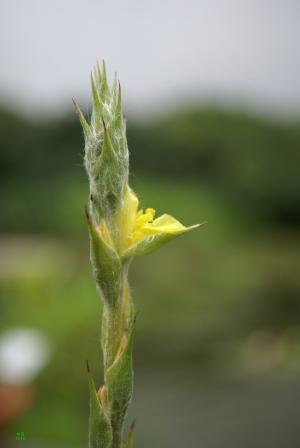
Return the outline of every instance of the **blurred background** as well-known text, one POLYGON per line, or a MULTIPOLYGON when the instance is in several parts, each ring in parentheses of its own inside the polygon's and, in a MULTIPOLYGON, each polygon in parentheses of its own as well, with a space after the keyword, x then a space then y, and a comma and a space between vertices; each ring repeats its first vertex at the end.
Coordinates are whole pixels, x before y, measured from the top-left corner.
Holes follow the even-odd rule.
POLYGON ((136 388, 129 422, 136 417, 136 448, 202 447, 207 448, 295 448, 300 446, 300 252, 300 65, 298 52, 300 9, 298 0, 230 0, 144 1, 56 0, 1 0, 0 31, 0 148, 0 317, 0 447, 53 448, 82 448, 87 446, 88 398, 85 363, 88 358, 97 383, 101 385, 100 338, 101 305, 90 270, 88 239, 83 213, 88 185, 82 164, 83 136, 70 100, 73 95, 89 117, 90 112, 89 75, 97 59, 105 59, 111 80, 116 70, 122 85, 131 160, 131 183, 144 205, 174 215, 187 225, 207 220, 208 225, 177 240, 150 256, 136 260, 131 270, 131 283, 138 313, 135 355, 136 388))

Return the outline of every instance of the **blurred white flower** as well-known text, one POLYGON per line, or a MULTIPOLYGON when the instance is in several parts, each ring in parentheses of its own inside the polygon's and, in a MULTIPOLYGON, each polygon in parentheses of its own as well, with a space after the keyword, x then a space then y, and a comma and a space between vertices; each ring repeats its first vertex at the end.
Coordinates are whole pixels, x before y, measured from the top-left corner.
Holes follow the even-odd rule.
POLYGON ((0 382, 18 385, 29 383, 36 377, 49 360, 51 353, 51 348, 48 340, 40 331, 30 328, 14 328, 0 334, 0 382))

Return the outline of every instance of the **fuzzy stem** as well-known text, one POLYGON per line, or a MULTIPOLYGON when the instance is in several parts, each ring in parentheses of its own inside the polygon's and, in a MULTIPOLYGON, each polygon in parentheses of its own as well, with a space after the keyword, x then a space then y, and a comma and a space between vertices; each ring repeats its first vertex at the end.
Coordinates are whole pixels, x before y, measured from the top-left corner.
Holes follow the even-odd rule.
POLYGON ((123 322, 122 308, 119 306, 108 306, 104 306, 102 325, 102 343, 104 363, 104 374, 106 374, 107 370, 112 364, 115 358, 119 348, 122 336, 123 322))
POLYGON ((133 304, 129 294, 128 273, 130 261, 127 261, 122 268, 122 284, 120 297, 114 305, 109 305, 110 301, 108 300, 104 302, 103 316, 102 321, 102 344, 104 363, 104 374, 106 374, 107 369, 111 366, 119 349, 122 336, 128 325, 128 321, 133 313, 133 304))
MULTIPOLYGON (((121 345, 122 339, 127 332, 134 310, 133 304, 129 293, 128 276, 128 271, 130 262, 126 262, 122 268, 122 286, 119 300, 113 305, 109 305, 109 300, 104 302, 104 306, 102 324, 102 343, 104 366, 104 381, 107 382, 107 372, 117 357, 121 345)), ((119 414, 109 416, 110 417, 113 435, 113 439, 111 448, 123 448, 124 418, 120 418, 119 414)))
POLYGON ((113 424, 113 437, 112 448, 123 448, 123 439, 122 432, 121 428, 115 428, 113 424))

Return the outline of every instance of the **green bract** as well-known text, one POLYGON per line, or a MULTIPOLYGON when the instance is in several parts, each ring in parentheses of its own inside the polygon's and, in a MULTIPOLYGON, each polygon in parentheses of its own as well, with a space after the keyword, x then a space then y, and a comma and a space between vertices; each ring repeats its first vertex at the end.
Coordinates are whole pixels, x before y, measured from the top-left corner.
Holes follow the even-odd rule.
POLYGON ((126 127, 122 112, 121 97, 121 90, 116 79, 111 90, 108 86, 104 62, 102 69, 97 65, 96 69, 91 76, 93 106, 91 120, 90 124, 88 124, 78 106, 76 106, 83 129, 85 140, 85 154, 84 161, 89 180, 90 190, 90 210, 94 223, 98 223, 102 217, 112 222, 116 210, 120 205, 123 195, 124 188, 128 180, 128 169, 129 159, 126 135, 126 127))

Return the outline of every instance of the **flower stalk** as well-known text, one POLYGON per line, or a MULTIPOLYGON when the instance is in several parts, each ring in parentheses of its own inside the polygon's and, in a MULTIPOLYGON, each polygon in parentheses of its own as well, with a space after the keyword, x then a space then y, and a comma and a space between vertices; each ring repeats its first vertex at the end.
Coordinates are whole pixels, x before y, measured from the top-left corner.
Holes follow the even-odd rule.
POLYGON ((74 102, 83 130, 85 142, 84 162, 89 181, 90 194, 86 215, 90 241, 90 257, 97 290, 103 303, 101 342, 103 352, 104 384, 97 390, 88 366, 90 398, 89 448, 133 448, 133 425, 130 429, 124 442, 124 427, 127 411, 132 397, 133 383, 132 351, 135 320, 135 312, 128 281, 128 272, 131 261, 135 256, 147 254, 174 238, 198 226, 186 227, 170 215, 165 214, 155 219, 155 209, 140 210, 138 198, 128 184, 129 156, 126 135, 126 126, 122 111, 121 89, 116 77, 111 88, 108 84, 104 62, 101 68, 98 63, 91 77, 92 97, 92 113, 90 123, 87 122, 78 105, 74 102))

